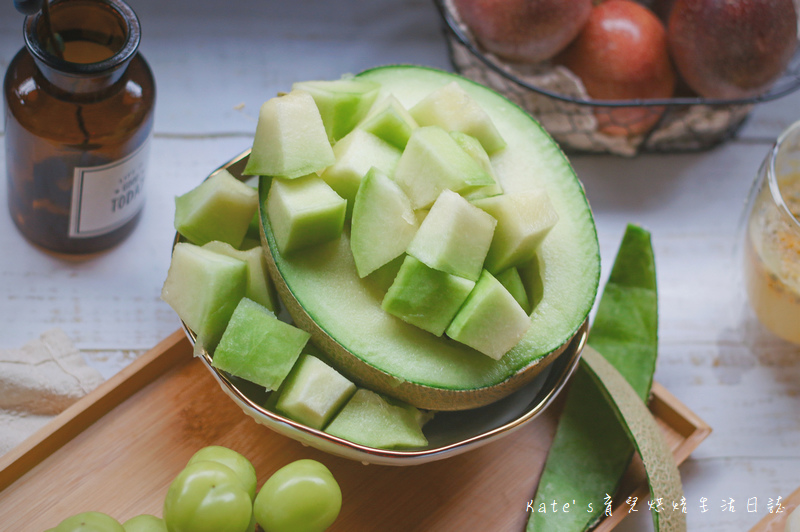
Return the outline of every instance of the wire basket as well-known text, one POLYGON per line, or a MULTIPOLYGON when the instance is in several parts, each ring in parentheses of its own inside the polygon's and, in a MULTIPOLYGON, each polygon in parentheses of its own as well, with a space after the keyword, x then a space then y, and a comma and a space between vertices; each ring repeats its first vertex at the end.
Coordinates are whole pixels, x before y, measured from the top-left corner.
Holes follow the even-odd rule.
MULTIPOLYGON (((644 152, 698 151, 710 148, 734 136, 742 125, 755 104, 780 98, 800 88, 800 52, 796 53, 781 78, 766 92, 756 97, 726 100, 697 97, 677 97, 665 99, 633 100, 594 100, 589 97, 579 78, 564 67, 547 63, 525 65, 507 62, 480 48, 448 0, 433 0, 440 13, 452 63, 456 71, 503 94, 534 116, 562 147, 567 152, 609 153, 624 156, 632 156, 644 152), (652 128, 642 133, 608 134, 600 130, 599 124, 619 119, 616 109, 634 110, 639 119, 646 113, 664 113, 652 128)), ((629 128, 630 124, 616 123, 616 130, 629 128)))

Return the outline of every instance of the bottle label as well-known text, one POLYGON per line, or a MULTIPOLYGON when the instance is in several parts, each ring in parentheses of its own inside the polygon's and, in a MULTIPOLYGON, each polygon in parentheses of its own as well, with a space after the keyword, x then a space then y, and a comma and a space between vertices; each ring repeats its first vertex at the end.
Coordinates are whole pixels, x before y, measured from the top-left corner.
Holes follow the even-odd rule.
POLYGON ((133 218, 143 207, 145 194, 143 190, 149 143, 149 138, 139 149, 124 158, 102 166, 84 167, 75 167, 74 172, 69 233, 70 238, 85 238, 103 235, 120 227, 133 218))

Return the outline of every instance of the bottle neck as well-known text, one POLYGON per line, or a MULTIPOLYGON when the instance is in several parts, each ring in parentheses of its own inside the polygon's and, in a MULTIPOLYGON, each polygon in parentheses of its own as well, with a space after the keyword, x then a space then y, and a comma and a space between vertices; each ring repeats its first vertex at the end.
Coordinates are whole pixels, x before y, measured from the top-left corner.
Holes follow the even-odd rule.
POLYGON ((85 95, 100 92, 112 86, 123 76, 128 65, 136 53, 140 38, 140 28, 138 19, 130 7, 120 0, 55 0, 50 7, 49 19, 40 13, 26 18, 24 32, 26 47, 46 80, 58 89, 68 94, 85 95))

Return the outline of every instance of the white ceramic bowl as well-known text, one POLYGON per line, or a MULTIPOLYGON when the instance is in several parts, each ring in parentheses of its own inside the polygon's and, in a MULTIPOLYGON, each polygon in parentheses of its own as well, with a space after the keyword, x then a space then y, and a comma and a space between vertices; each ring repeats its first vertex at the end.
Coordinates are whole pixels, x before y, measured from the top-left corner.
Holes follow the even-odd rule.
MULTIPOLYGON (((350 442, 304 425, 267 409, 263 406, 269 395, 264 388, 216 369, 211 364, 211 356, 205 351, 200 357, 224 392, 251 418, 277 432, 307 445, 332 454, 366 463, 401 466, 421 464, 453 456, 474 449, 512 433, 538 416, 556 397, 577 365, 588 334, 588 322, 584 322, 578 333, 574 336, 566 350, 551 363, 530 383, 505 398, 484 407, 469 410, 437 413, 424 427, 424 433, 430 443, 426 448, 411 450, 390 450, 374 448, 350 442)), ((249 151, 236 157, 222 166, 240 179, 249 151)), ((184 323, 184 329, 191 342, 195 343, 195 335, 184 323)), ((278 315, 284 320, 291 323, 285 310, 278 315)))

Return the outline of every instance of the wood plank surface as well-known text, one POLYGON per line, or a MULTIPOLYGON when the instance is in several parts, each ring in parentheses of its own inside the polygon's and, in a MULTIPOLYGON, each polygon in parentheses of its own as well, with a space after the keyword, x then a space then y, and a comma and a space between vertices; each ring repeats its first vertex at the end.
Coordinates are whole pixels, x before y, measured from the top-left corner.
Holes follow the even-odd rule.
MULTIPOLYGON (((411 467, 367 466, 306 447, 254 423, 224 394, 200 360, 191 357, 191 346, 179 330, 131 366, 129 373, 99 389, 39 432, 0 464, 0 481, 27 469, 31 470, 0 492, 0 510, 4 529, 37 531, 52 527, 65 517, 83 511, 103 511, 122 521, 141 513, 159 514, 169 484, 196 450, 206 445, 223 445, 241 452, 253 462, 261 485, 271 473, 292 460, 314 457, 328 466, 341 485, 344 499, 342 512, 332 530, 361 530, 404 531, 523 530, 528 511, 555 428, 559 409, 558 403, 530 424, 501 440, 453 458, 411 467)), ((709 432, 708 426, 671 396, 663 387, 656 385, 651 403, 677 460, 685 459, 709 432)), ((641 466, 633 465, 622 491, 637 490, 641 499, 645 493, 641 466)), ((619 510, 597 530, 610 530, 626 516, 619 510)))

